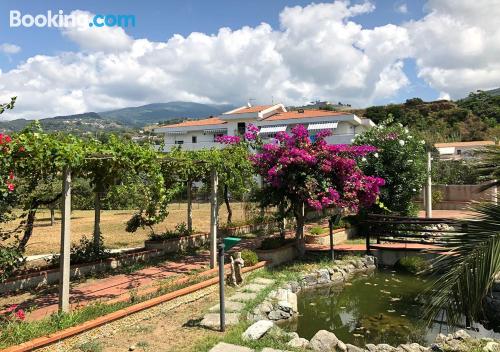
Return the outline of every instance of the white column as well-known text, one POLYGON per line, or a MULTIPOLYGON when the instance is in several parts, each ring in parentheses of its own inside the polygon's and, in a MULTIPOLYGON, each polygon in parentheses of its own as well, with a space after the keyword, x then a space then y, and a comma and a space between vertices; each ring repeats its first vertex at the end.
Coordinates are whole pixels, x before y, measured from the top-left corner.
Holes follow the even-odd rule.
POLYGON ((71 197, 71 172, 69 168, 65 168, 63 175, 63 201, 62 212, 61 235, 60 264, 59 293, 59 311, 64 312, 69 312, 70 308, 69 300, 70 292, 70 245, 71 241, 70 236, 71 197))
POLYGON ((211 172, 211 209, 210 232, 210 267, 215 268, 217 261, 217 227, 218 211, 217 200, 218 180, 218 176, 215 167, 211 172))
POLYGON ((428 152, 427 159, 427 174, 426 195, 426 201, 425 206, 426 204, 426 218, 431 218, 432 216, 432 188, 431 163, 432 159, 431 154, 431 152, 428 152))

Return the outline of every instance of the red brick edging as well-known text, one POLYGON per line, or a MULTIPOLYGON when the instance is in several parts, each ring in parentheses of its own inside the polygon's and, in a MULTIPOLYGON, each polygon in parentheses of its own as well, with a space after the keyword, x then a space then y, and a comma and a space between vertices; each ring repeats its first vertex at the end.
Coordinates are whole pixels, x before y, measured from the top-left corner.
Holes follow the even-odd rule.
MULTIPOLYGON (((83 323, 77 326, 71 327, 54 333, 50 335, 43 336, 23 343, 18 345, 9 347, 0 351, 3 352, 23 352, 28 351, 48 345, 78 334, 116 320, 160 304, 205 288, 218 283, 218 276, 210 279, 152 299, 142 302, 89 321, 83 323)), ((251 267, 246 267, 242 269, 243 274, 263 267, 267 264, 264 260, 251 267)))

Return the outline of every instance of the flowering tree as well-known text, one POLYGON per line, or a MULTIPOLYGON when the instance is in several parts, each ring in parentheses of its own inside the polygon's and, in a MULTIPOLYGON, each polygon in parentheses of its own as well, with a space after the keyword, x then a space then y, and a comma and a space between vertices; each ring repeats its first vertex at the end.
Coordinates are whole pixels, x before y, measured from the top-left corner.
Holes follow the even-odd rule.
POLYGON ((362 161, 360 166, 367 175, 376 175, 384 178, 386 184, 381 193, 380 199, 386 208, 404 215, 412 215, 417 211, 413 200, 421 190, 426 178, 426 162, 425 141, 418 138, 402 125, 393 121, 389 119, 354 139, 354 145, 361 145, 369 144, 378 148, 378 152, 367 156, 362 161))
MULTIPOLYGON (((257 173, 263 178, 265 199, 266 205, 274 205, 282 208, 285 203, 293 213, 297 223, 296 236, 301 248, 303 235, 304 215, 303 209, 305 205, 318 210, 335 207, 356 213, 360 208, 370 206, 376 202, 379 194, 379 187, 384 185, 384 180, 374 176, 366 176, 356 164, 359 159, 377 151, 373 146, 367 146, 329 145, 324 138, 331 134, 327 131, 319 132, 313 142, 310 138, 307 130, 303 125, 298 125, 292 129, 291 134, 283 132, 278 133, 274 143, 262 144, 257 135, 256 127, 251 127, 244 137, 246 142, 257 146, 257 153, 249 156, 257 173)), ((231 143, 240 142, 227 138, 221 142, 231 143)))

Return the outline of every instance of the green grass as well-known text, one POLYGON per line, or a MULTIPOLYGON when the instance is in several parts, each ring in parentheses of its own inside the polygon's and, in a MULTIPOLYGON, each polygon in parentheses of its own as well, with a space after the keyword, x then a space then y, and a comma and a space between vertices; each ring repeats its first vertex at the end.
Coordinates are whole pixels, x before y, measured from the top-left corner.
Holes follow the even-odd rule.
POLYGON ((22 343, 32 339, 50 334, 78 325, 124 308, 170 292, 172 292, 208 279, 216 275, 209 276, 194 275, 189 277, 188 281, 181 284, 165 285, 161 285, 156 293, 142 296, 137 296, 132 294, 129 301, 112 304, 98 303, 92 304, 69 313, 56 313, 46 318, 35 321, 12 321, 0 322, 0 348, 4 348, 22 343))
POLYGON ((82 343, 82 344, 78 346, 78 350, 82 352, 101 352, 103 351, 103 347, 101 343, 97 341, 87 341, 89 342, 82 343))

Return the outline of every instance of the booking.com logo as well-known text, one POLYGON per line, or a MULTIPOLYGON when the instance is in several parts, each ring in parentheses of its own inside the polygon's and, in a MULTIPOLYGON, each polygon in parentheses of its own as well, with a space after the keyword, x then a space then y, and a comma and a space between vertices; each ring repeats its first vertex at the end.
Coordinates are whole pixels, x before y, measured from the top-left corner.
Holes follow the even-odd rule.
POLYGON ((10 27, 49 27, 80 27, 84 26, 93 27, 135 27, 136 20, 134 15, 112 14, 97 14, 93 16, 83 13, 78 13, 64 14, 63 9, 55 13, 49 10, 46 14, 38 14, 34 16, 30 14, 23 14, 18 10, 10 10, 10 27))

